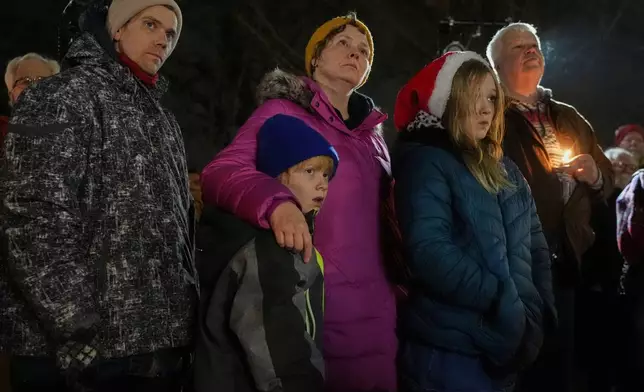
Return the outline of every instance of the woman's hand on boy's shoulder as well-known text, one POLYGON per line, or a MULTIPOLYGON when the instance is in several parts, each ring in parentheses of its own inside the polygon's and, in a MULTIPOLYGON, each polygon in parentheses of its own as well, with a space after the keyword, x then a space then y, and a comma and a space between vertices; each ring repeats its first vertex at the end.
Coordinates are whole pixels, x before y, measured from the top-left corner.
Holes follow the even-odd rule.
POLYGON ((293 250, 297 252, 303 252, 303 257, 306 263, 311 258, 313 250, 312 239, 308 225, 302 212, 293 202, 284 202, 275 208, 269 219, 270 226, 274 233, 277 242, 281 247, 293 250))

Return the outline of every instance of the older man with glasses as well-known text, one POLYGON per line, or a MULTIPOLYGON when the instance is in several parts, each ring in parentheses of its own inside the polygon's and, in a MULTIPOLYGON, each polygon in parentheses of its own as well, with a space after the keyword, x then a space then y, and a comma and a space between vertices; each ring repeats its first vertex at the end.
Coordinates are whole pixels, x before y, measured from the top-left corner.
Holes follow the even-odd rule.
POLYGON ((553 286, 557 316, 546 313, 544 320, 546 331, 540 357, 524 375, 516 390, 522 392, 571 392, 576 390, 575 324, 576 294, 582 280, 582 257, 595 242, 595 234, 591 226, 592 209, 595 204, 605 204, 613 189, 614 174, 610 163, 603 153, 592 126, 574 107, 553 99, 551 90, 543 88, 540 83, 545 71, 545 61, 535 26, 523 23, 514 23, 499 30, 488 44, 487 54, 509 96, 509 103, 505 116, 506 132, 503 143, 504 154, 517 164, 530 185, 544 233, 551 251, 553 286))
POLYGON ((29 53, 22 56, 17 57, 13 59, 8 63, 5 74, 5 83, 9 94, 10 104, 13 105, 24 90, 26 88, 44 78, 57 74, 61 70, 58 62, 46 58, 36 53, 29 53))
MULTIPOLYGON (((22 56, 17 57, 11 60, 6 67, 5 78, 4 78, 9 97, 9 103, 12 107, 23 91, 28 87, 47 77, 57 74, 60 70, 59 64, 54 60, 48 59, 36 53, 29 53, 22 56)), ((3 141, 8 124, 8 117, 4 116, 0 116, 0 133, 3 141)))

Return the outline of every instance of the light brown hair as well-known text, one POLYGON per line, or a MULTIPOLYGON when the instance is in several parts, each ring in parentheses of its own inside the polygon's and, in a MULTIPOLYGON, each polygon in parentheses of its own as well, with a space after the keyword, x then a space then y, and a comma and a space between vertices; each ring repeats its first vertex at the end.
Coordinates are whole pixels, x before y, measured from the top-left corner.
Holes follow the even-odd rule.
POLYGON ((347 23, 332 30, 327 34, 325 38, 316 44, 313 56, 311 59, 311 75, 313 75, 315 71, 316 67, 315 62, 320 57, 322 52, 333 38, 345 30, 348 25, 353 26, 360 32, 365 35, 367 35, 367 31, 357 22, 357 16, 356 12, 350 12, 344 17, 350 20, 347 23))
POLYGON ((471 60, 464 63, 455 74, 452 84, 450 96, 447 105, 444 119, 449 130, 452 141, 461 151, 466 165, 471 173, 486 190, 491 193, 496 193, 503 189, 511 186, 505 170, 500 162, 503 155, 502 142, 504 135, 504 113, 505 105, 503 92, 497 77, 490 67, 478 60, 471 60), (466 122, 475 108, 475 103, 481 93, 480 89, 488 74, 493 77, 497 92, 497 97, 494 107, 494 114, 490 128, 485 138, 479 141, 473 140, 466 132, 466 122))

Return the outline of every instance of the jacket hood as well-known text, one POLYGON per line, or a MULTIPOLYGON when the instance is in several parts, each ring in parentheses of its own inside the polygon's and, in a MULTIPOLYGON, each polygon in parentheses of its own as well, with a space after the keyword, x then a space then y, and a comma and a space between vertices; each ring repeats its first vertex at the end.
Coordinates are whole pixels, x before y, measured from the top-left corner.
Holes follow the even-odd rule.
MULTIPOLYGON (((256 91, 256 99, 259 106, 267 101, 273 99, 283 99, 295 103, 308 111, 312 111, 311 102, 316 94, 321 94, 326 96, 320 86, 314 81, 306 77, 300 77, 277 68, 267 73, 260 82, 256 91)), ((353 92, 349 103, 350 115, 360 117, 362 122, 373 111, 381 111, 375 105, 372 99, 365 95, 358 92, 353 92)), ((374 132, 382 135, 382 122, 374 127, 374 132)))
POLYGON ((107 14, 109 7, 110 0, 98 0, 89 4, 81 14, 78 22, 81 35, 75 38, 63 60, 63 67, 66 68, 81 64, 92 63, 96 65, 108 62, 111 60, 118 61, 118 56, 113 41, 109 35, 106 27, 107 14), (96 47, 94 50, 90 49, 91 44, 87 42, 90 36, 96 47))
POLYGON ((431 124, 424 125, 420 125, 412 129, 408 129, 398 134, 397 142, 408 143, 415 143, 442 149, 458 155, 458 149, 454 144, 450 137, 448 130, 442 126, 431 124))
POLYGON ((303 78, 281 70, 278 68, 266 74, 262 79, 256 91, 256 97, 258 105, 262 105, 267 101, 273 99, 283 99, 291 101, 306 109, 310 109, 314 93, 308 87, 303 78))

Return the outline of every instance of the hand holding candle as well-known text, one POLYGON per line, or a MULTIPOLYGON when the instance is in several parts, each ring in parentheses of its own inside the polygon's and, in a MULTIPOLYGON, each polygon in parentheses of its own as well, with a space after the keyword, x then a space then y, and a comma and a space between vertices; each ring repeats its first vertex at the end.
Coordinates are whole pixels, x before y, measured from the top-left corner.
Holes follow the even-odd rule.
POLYGON ((578 181, 583 182, 589 185, 594 185, 599 179, 599 172, 596 163, 591 155, 587 154, 582 154, 572 157, 571 158, 572 153, 571 150, 565 150, 562 159, 563 164, 560 168, 560 170, 574 176, 578 181))

